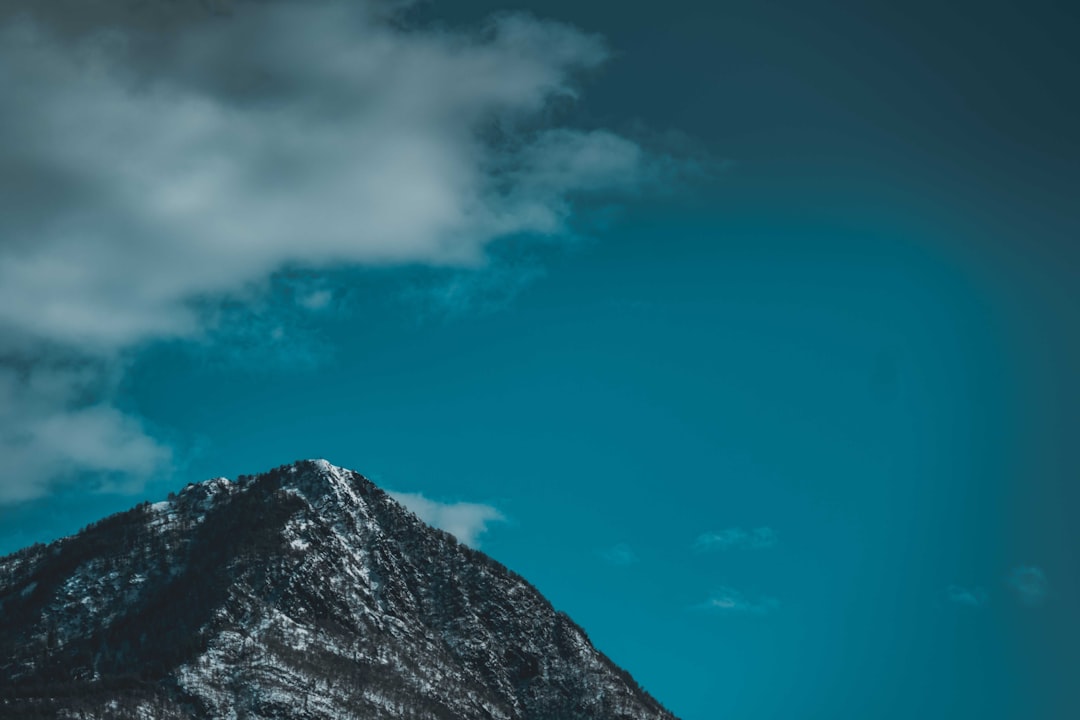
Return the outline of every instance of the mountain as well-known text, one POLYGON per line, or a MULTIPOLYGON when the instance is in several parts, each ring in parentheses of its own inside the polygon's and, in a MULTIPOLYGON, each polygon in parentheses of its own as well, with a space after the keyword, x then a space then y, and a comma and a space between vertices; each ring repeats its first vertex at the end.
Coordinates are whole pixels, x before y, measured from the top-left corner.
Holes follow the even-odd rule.
POLYGON ((526 581, 492 559, 424 523, 361 475, 318 460, 298 462, 263 474, 192 484, 163 502, 143 504, 89 526, 76 535, 47 545, 36 545, 0 559, 0 717, 128 718, 317 718, 377 720, 674 720, 673 716, 592 645, 584 632, 526 581))

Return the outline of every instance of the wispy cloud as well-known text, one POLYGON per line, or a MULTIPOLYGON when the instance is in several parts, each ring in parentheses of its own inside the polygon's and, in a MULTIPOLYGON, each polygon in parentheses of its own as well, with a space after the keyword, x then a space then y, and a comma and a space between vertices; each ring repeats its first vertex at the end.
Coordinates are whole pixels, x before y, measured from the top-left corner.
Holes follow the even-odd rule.
POLYGON ((727 587, 719 587, 703 602, 694 609, 720 614, 739 614, 766 615, 778 609, 780 604, 777 599, 767 596, 761 596, 752 598, 733 588, 727 587))
POLYGON ((946 595, 949 601, 956 604, 969 607, 980 607, 986 604, 988 597, 986 591, 979 587, 971 588, 967 588, 956 585, 950 585, 946 591, 946 595))
POLYGON ((1045 601, 1049 592, 1049 587, 1046 576, 1043 570, 1036 566, 1018 566, 1012 571, 1008 583, 1022 603, 1029 607, 1037 607, 1042 605, 1045 601))
POLYGON ((480 544, 480 538, 493 523, 505 521, 505 516, 496 508, 490 505, 464 502, 445 503, 433 500, 419 493, 404 493, 390 491, 389 495, 408 509, 425 522, 452 534, 462 543, 471 547, 478 548, 480 544))
POLYGON ((297 297, 297 303, 302 307, 313 312, 325 309, 330 305, 333 300, 333 294, 331 290, 323 288, 319 289, 311 290, 302 294, 297 297))
POLYGON ((768 549, 776 546, 778 542, 777 534, 769 527, 759 527, 748 532, 739 527, 735 527, 716 532, 707 532, 700 535, 694 543, 694 548, 699 551, 716 551, 742 548, 759 550, 768 549))
MULTIPOLYGON (((606 130, 553 126, 549 106, 578 96, 577 76, 606 62, 610 54, 602 39, 565 25, 521 15, 502 15, 471 31, 401 22, 396 9, 409 4, 376 0, 172 2, 111 3, 55 2, 0 3, 0 92, 7 102, 0 118, 0 201, 0 455, 6 459, 0 503, 44 495, 58 478, 84 471, 136 480, 166 468, 170 449, 114 403, 111 380, 145 344, 164 339, 213 341, 227 325, 216 323, 222 303, 244 303, 267 292, 284 270, 428 265, 480 269, 494 240, 509 236, 564 237, 581 193, 636 190, 653 173, 650 157, 638 143, 606 130)), ((333 288, 317 287, 296 297, 296 308, 323 312, 334 302, 333 288)), ((448 307, 471 302, 477 284, 470 277, 442 288, 448 307)), ((289 332, 267 319, 267 346, 291 342, 289 332)), ((485 302, 514 291, 508 279, 481 293, 485 302)))
POLYGON ((420 321, 436 321, 452 319, 465 315, 473 316, 490 314, 502 310, 525 289, 545 276, 546 272, 539 264, 527 261, 510 262, 494 260, 481 267, 448 270, 442 269, 432 273, 423 281, 409 284, 402 292, 404 299, 416 307, 420 321))
POLYGON ((51 482, 88 471, 95 476, 94 490, 122 490, 128 488, 131 478, 146 478, 170 464, 171 453, 168 447, 150 438, 139 420, 120 411, 108 401, 118 372, 99 362, 55 358, 31 363, 0 364, 0 455, 5 469, 0 479, 0 504, 32 499, 48 492, 51 482))
POLYGON ((612 565, 622 567, 630 566, 638 561, 638 557, 631 547, 625 543, 620 543, 600 551, 600 557, 606 562, 612 565))

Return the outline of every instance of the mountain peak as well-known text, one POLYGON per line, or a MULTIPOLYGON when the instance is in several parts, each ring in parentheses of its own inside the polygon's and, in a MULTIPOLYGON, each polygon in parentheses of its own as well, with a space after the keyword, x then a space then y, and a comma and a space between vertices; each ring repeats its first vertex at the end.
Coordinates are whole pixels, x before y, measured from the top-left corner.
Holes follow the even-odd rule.
POLYGON ((320 458, 299 461, 296 465, 305 465, 312 466, 321 471, 327 473, 338 473, 351 472, 332 464, 327 459, 320 458))
POLYGON ((361 503, 360 493, 368 493, 374 488, 373 484, 358 473, 332 464, 324 459, 310 459, 299 461, 281 468, 280 479, 282 488, 291 488, 303 494, 310 502, 316 502, 322 499, 332 498, 352 504, 361 503))
POLYGON ((46 547, 37 545, 0 561, 0 687, 15 689, 0 698, 0 716, 47 712, 95 717, 278 717, 401 720, 417 718, 484 718, 488 720, 673 720, 671 715, 591 645, 585 633, 524 580, 489 557, 424 524, 360 474, 321 460, 306 460, 231 482, 223 477, 190 486, 164 503, 144 504, 89 526, 77 535, 46 547))

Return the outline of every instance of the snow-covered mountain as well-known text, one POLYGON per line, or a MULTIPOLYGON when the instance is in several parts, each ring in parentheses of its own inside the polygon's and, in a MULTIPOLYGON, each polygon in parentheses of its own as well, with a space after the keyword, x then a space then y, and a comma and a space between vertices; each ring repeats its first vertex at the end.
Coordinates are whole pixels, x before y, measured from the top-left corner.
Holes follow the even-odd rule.
POLYGON ((584 632, 519 575, 421 521, 361 475, 319 460, 299 462, 264 474, 192 484, 165 502, 139 505, 49 545, 37 545, 0 559, 0 717, 273 718, 615 720, 668 720, 674 717, 591 644, 584 632))

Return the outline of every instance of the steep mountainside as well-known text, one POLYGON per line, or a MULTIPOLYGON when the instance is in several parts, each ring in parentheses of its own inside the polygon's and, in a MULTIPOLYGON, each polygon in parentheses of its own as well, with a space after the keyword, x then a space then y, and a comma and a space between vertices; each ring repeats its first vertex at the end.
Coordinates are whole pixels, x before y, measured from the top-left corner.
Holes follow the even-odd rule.
POLYGON ((674 717, 590 644, 583 631, 515 573, 443 532, 427 526, 359 474, 319 461, 303 461, 265 474, 191 485, 165 502, 141 505, 47 546, 37 545, 0 559, 0 717, 283 718, 581 720, 667 720, 674 717))

